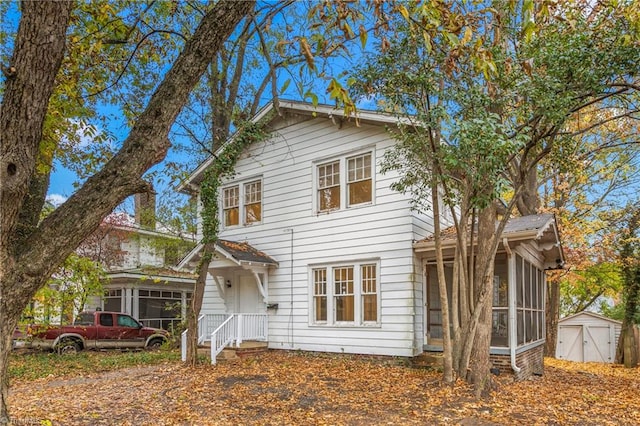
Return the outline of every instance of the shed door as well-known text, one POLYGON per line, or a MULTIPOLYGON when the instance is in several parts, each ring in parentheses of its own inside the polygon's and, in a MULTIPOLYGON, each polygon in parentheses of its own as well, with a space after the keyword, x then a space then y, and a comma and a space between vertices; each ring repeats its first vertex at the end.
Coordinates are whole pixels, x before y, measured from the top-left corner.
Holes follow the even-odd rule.
POLYGON ((615 352, 611 350, 613 342, 610 341, 610 326, 602 326, 584 326, 585 342, 584 349, 585 347, 584 358, 584 362, 602 362, 607 363, 614 362, 610 355, 615 352))
POLYGON ((615 344, 611 327, 607 325, 566 325, 564 326, 559 326, 557 356, 562 359, 581 362, 599 362, 608 363, 613 362, 613 357, 615 353, 615 344))
POLYGON ((558 358, 574 361, 583 362, 584 360, 583 337, 583 330, 581 325, 575 326, 559 326, 558 333, 558 343, 557 354, 558 358))

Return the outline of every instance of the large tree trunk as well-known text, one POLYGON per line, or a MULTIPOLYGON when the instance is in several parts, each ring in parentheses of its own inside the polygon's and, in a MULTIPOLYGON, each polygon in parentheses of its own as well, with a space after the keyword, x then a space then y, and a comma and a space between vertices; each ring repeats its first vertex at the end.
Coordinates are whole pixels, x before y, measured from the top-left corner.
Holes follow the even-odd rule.
POLYGON ((198 317, 202 307, 204 293, 209 265, 213 256, 215 243, 206 243, 202 250, 202 256, 198 268, 198 276, 196 280, 193 294, 187 315, 187 346, 186 363, 194 367, 197 363, 198 336, 199 332, 198 327, 198 317))
POLYGON ((544 356, 549 357, 556 357, 557 336, 559 315, 560 289, 560 283, 558 279, 549 279, 546 284, 546 306, 545 313, 546 331, 544 352, 544 356))
POLYGON ((489 357, 490 353, 493 285, 494 263, 497 246, 496 242, 497 238, 495 225, 496 219, 495 204, 491 202, 490 206, 481 210, 478 219, 478 250, 474 273, 477 290, 475 297, 475 308, 473 317, 478 319, 475 327, 469 331, 473 334, 473 343, 469 363, 469 373, 467 377, 468 382, 472 383, 477 397, 485 393, 491 388, 492 384, 490 369, 491 365, 489 357))
POLYGON ((54 88, 55 78, 63 58, 65 49, 65 35, 73 6, 73 2, 23 2, 22 15, 14 46, 14 53, 7 74, 0 118, 0 210, 0 418, 0 424, 9 424, 8 403, 8 364, 13 332, 17 324, 20 314, 39 285, 38 281, 27 275, 30 271, 27 265, 15 259, 20 247, 16 244, 36 223, 21 223, 22 205, 31 203, 26 198, 35 170, 38 150, 49 100, 54 88))
POLYGON ((0 293, 0 374, 1 380, 0 423, 8 423, 7 396, 8 390, 7 367, 12 331, 28 301, 71 252, 99 225, 100 221, 128 196, 146 190, 147 184, 140 178, 149 168, 163 159, 170 145, 168 138, 169 129, 212 58, 238 23, 253 8, 254 2, 221 1, 209 11, 151 98, 147 107, 137 120, 121 149, 100 171, 86 181, 77 193, 39 224, 19 223, 18 218, 38 216, 23 209, 34 204, 26 201, 34 175, 39 146, 49 101, 64 52, 65 35, 73 2, 30 2, 22 2, 21 19, 6 83, 0 116, 1 157, 0 162, 0 293))
POLYGON ((637 334, 633 323, 627 322, 623 324, 616 351, 615 363, 622 364, 627 368, 635 368, 639 362, 638 345, 638 341, 636 340, 637 334))

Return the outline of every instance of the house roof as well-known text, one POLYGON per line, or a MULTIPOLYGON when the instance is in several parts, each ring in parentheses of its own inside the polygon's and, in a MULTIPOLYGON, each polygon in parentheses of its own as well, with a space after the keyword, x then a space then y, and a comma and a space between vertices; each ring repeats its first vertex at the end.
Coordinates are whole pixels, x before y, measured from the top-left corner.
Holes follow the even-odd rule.
MULTIPOLYGON (((502 238, 507 240, 510 243, 514 243, 526 241, 535 241, 544 255, 546 260, 551 263, 555 262, 559 266, 564 263, 564 258, 555 216, 547 213, 548 214, 541 214, 510 218, 502 232, 502 238)), ((441 233, 443 248, 450 248, 455 246, 456 242, 456 230, 454 226, 444 229, 441 233)), ((413 248, 417 252, 429 252, 435 250, 435 240, 434 236, 430 236, 415 243, 413 248)), ((499 223, 496 222, 496 229, 499 223)))
MULTIPOLYGON (((263 252, 250 245, 248 242, 238 242, 219 239, 215 245, 215 250, 219 255, 232 261, 238 265, 278 266, 278 262, 263 252)), ((201 253, 204 244, 199 244, 178 264, 177 269, 186 269, 187 267, 199 261, 201 253)))
MULTIPOLYGON (((403 120, 391 114, 387 114, 368 110, 358 110, 354 117, 346 116, 343 109, 328 105, 314 105, 306 102, 302 102, 285 100, 279 100, 277 109, 280 114, 291 113, 311 117, 322 117, 334 120, 337 119, 357 119, 359 123, 376 124, 380 125, 397 124, 403 120)), ((197 190, 194 186, 201 181, 204 172, 213 162, 214 156, 211 156, 197 167, 190 175, 187 180, 181 183, 177 188, 179 192, 189 193, 197 190)), ((259 121, 270 113, 276 109, 273 102, 269 102, 250 120, 255 123, 259 121)), ((234 134, 213 154, 218 155, 226 146, 234 140, 237 134, 234 134)))

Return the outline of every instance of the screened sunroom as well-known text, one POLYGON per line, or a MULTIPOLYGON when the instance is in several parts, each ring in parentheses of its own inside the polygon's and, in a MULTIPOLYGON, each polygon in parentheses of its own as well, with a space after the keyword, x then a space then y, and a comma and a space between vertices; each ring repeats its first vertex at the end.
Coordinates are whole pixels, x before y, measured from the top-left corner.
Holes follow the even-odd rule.
MULTIPOLYGON (((519 378, 542 373, 543 350, 545 339, 545 307, 546 271, 562 267, 564 260, 555 218, 551 213, 514 218, 510 220, 504 230, 496 257, 494 275, 491 356, 495 369, 515 374, 519 378)), ((424 351, 442 351, 442 319, 435 260, 435 245, 432 238, 415 243, 414 250, 423 260, 424 270, 424 314, 424 351)), ((455 245, 455 235, 446 231, 443 235, 443 253, 445 257, 445 274, 448 292, 452 295, 451 284, 453 277, 453 252, 455 245)))

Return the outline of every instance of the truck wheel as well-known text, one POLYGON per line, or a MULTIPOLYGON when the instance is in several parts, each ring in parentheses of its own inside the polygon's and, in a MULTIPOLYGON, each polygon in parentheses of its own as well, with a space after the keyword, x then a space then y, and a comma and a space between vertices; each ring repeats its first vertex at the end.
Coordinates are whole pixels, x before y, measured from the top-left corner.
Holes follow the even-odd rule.
POLYGON ((81 347, 78 342, 71 339, 67 339, 60 342, 56 347, 58 354, 62 355, 71 354, 75 354, 81 351, 81 347))
POLYGON ((164 340, 159 338, 154 338, 156 339, 152 339, 147 346, 147 349, 150 350, 155 350, 160 349, 160 347, 164 344, 164 340))

